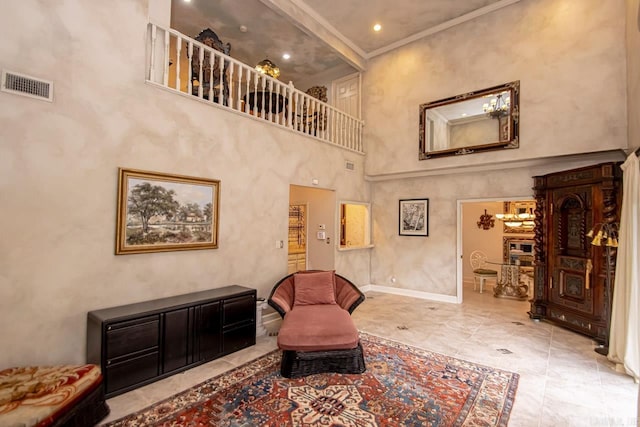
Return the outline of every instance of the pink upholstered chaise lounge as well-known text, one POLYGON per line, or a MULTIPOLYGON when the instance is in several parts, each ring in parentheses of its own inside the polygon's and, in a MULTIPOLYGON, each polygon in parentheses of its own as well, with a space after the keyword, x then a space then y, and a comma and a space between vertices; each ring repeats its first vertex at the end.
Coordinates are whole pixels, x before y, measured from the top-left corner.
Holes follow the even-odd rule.
POLYGON ((332 271, 306 271, 288 275, 275 285, 268 300, 269 304, 282 316, 283 320, 278 336, 278 346, 283 352, 281 367, 281 374, 288 378, 300 377, 312 374, 326 372, 357 374, 365 371, 364 356, 357 329, 350 315, 356 307, 364 301, 365 297, 352 282, 332 271))

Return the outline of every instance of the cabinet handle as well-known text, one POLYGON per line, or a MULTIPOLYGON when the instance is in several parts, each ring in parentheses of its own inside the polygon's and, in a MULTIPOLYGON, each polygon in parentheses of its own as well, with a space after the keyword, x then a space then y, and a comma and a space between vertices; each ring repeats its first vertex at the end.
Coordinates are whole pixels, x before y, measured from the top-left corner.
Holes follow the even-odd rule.
POLYGON ((560 296, 564 296, 564 271, 561 270, 559 273, 559 294, 560 296))
POLYGON ((112 326, 108 326, 107 328, 107 332, 108 331, 112 330, 112 326))
POLYGON ((588 290, 590 289, 590 274, 592 270, 593 266, 591 259, 587 259, 586 267, 585 272, 585 289, 588 290))
POLYGON ((553 289, 553 277, 551 277, 549 283, 549 289, 553 289))

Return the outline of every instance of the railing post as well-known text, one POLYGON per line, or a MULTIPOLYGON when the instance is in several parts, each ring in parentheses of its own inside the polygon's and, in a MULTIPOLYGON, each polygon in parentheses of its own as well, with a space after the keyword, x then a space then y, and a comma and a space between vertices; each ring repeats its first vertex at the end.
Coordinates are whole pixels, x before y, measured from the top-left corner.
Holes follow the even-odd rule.
POLYGON ((165 38, 164 36, 165 42, 164 51, 165 53, 164 57, 163 76, 163 83, 165 87, 168 87, 169 74, 170 56, 169 51, 170 53, 170 33, 165 30, 165 38))
POLYGON ((236 91, 237 97, 237 103, 236 110, 241 111, 242 111, 241 104, 242 106, 242 79, 243 69, 242 67, 238 67, 238 78, 237 93, 236 91))
MULTIPOLYGON (((223 56, 216 53, 216 51, 212 51, 212 56, 215 55, 219 57, 218 61, 219 81, 219 87, 220 85, 218 100, 217 104, 221 105, 224 103, 225 91, 224 92, 225 80, 225 75, 224 77, 225 68, 224 64, 225 60, 223 56)), ((211 82, 211 86, 213 87, 214 80, 212 79, 211 82)), ((212 68, 212 77, 213 79, 213 66, 212 68)), ((214 62, 215 64, 215 59, 214 62)))
POLYGON ((180 71, 180 65, 181 63, 180 58, 182 46, 182 39, 181 37, 177 37, 176 44, 176 59, 177 57, 176 66, 176 90, 180 91, 181 89, 180 84, 181 86, 180 71))
POLYGON ((287 116, 287 127, 293 129, 293 116, 295 113, 295 106, 293 100, 293 96, 295 88, 293 82, 289 80, 288 90, 286 90, 287 96, 288 113, 287 116))
POLYGON ((152 81, 156 81, 155 70, 155 63, 156 53, 155 55, 156 44, 157 28, 154 24, 150 24, 151 26, 151 35, 150 58, 150 67, 148 75, 148 79, 152 81))

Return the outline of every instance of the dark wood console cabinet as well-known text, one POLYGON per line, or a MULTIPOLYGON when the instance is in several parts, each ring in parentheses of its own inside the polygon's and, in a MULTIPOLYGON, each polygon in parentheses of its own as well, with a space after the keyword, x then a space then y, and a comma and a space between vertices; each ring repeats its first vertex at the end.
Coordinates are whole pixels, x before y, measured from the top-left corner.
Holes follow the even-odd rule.
MULTIPOLYGON (((602 344, 608 341, 610 309, 609 303, 612 290, 606 284, 606 255, 602 246, 593 246, 587 235, 591 229, 602 224, 618 224, 621 204, 622 182, 620 164, 611 162, 534 177, 534 189, 536 201, 535 216, 534 293, 529 314, 532 319, 544 319, 591 337, 602 344)), ((615 271, 615 250, 609 261, 611 271, 615 271)), ((610 283, 614 284, 612 273, 610 283)))
POLYGON ((88 312, 87 337, 87 362, 96 364, 101 367, 104 378, 105 396, 109 398, 157 380, 255 344, 256 324, 256 290, 236 285, 150 301, 88 312))

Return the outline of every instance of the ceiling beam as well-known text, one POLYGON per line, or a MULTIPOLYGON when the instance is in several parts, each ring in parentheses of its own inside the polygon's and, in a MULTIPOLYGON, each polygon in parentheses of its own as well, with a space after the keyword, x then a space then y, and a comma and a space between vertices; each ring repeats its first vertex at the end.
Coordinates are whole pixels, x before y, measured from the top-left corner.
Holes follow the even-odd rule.
POLYGON ((365 71, 367 63, 366 53, 343 35, 322 17, 301 0, 259 0, 264 4, 279 14, 290 20, 295 26, 310 36, 318 38, 338 53, 342 58, 359 71, 365 71))

